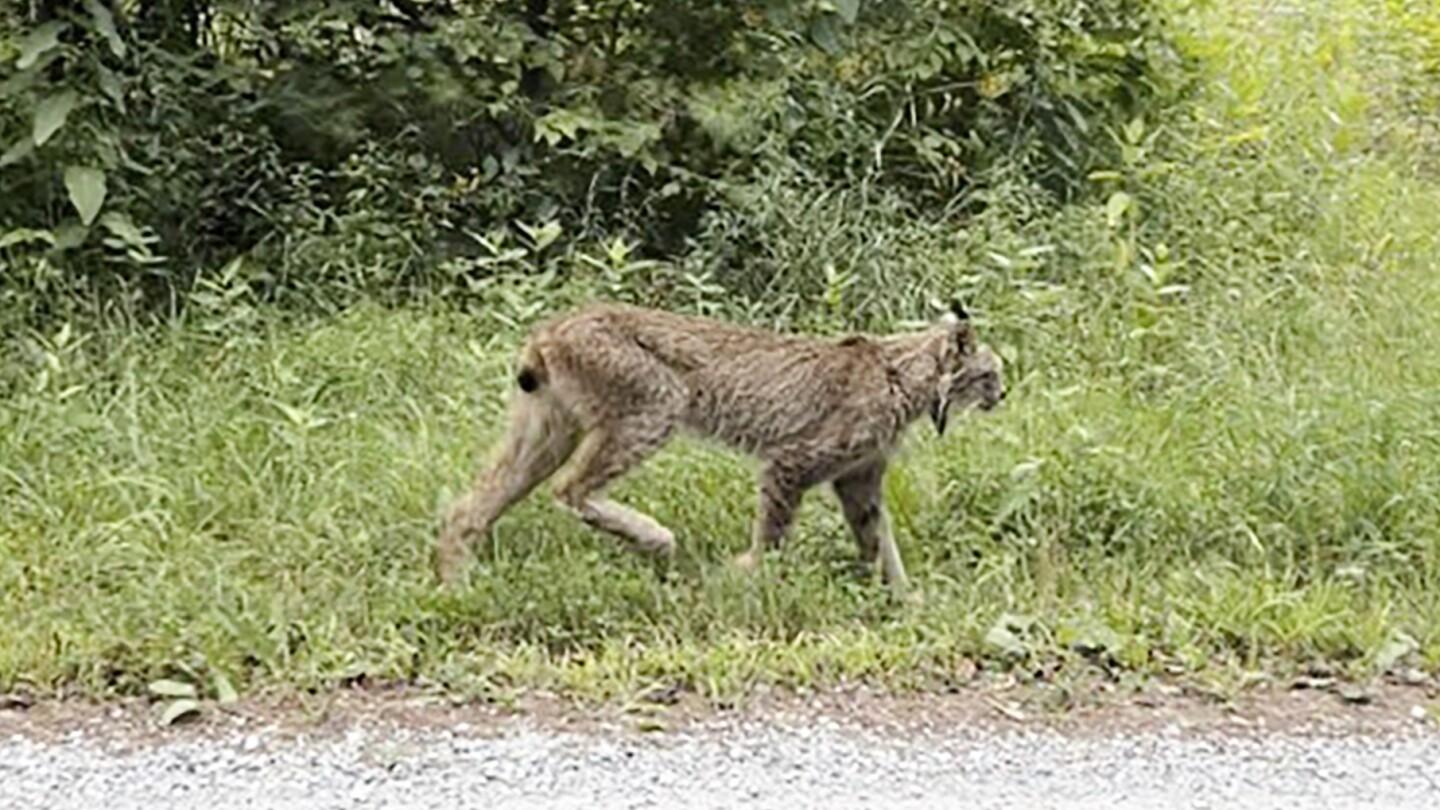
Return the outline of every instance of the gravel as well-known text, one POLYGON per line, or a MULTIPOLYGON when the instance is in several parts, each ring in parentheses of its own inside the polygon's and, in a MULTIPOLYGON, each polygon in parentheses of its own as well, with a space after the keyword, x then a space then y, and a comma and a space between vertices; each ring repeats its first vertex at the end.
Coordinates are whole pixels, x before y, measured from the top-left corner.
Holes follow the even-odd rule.
POLYGON ((497 734, 477 734, 464 725, 441 731, 374 724, 326 735, 285 735, 254 729, 128 745, 75 731, 52 741, 18 734, 0 740, 0 808, 207 808, 567 808, 650 807, 719 808, 878 807, 1050 808, 1389 808, 1440 808, 1440 736, 1432 731, 1382 736, 1188 735, 1177 732, 1067 736, 1053 732, 1001 732, 962 728, 902 733, 865 730, 834 719, 803 723, 736 721, 652 734, 616 731, 563 732, 522 726, 497 734))

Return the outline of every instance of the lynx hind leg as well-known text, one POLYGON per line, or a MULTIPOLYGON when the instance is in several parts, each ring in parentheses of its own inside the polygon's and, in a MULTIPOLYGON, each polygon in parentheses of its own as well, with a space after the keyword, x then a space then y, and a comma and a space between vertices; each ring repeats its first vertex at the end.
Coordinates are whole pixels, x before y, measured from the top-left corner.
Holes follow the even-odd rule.
POLYGON ((885 469, 884 464, 875 464, 835 480, 833 487, 841 503, 843 513, 859 548, 862 561, 868 565, 880 564, 885 582, 899 595, 905 595, 909 586, 901 558, 890 527, 883 500, 883 480, 885 469))
POLYGON ((493 524, 511 506, 530 493, 537 485, 554 474, 575 449, 576 425, 564 408, 550 394, 517 392, 512 400, 510 425, 491 462, 477 477, 470 492, 455 501, 449 509, 436 554, 437 575, 446 585, 458 579, 472 545, 487 537, 493 524))
POLYGON ((674 552, 674 533, 651 516, 601 496, 601 490, 639 464, 663 446, 673 432, 673 421, 648 413, 646 417, 595 428, 583 437, 569 465, 562 471, 554 489, 557 500, 586 524, 617 537, 638 551, 668 556, 674 552))

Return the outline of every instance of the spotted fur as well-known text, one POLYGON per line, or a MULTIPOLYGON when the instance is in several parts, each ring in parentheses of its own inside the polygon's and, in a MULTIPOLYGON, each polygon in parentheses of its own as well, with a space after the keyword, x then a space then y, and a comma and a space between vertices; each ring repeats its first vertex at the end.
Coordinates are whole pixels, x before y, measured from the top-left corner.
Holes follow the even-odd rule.
POLYGON ((589 525, 618 537, 639 550, 669 555, 674 550, 674 533, 651 517, 601 496, 602 489, 661 448, 679 430, 705 437, 754 456, 762 463, 750 549, 735 560, 741 568, 756 568, 766 550, 779 548, 805 491, 827 482, 836 495, 866 564, 879 562, 887 582, 902 591, 907 581, 885 514, 881 491, 887 465, 908 426, 927 415, 942 434, 955 408, 991 409, 1005 397, 1000 357, 977 343, 972 323, 959 307, 930 328, 913 333, 883 336, 855 335, 837 340, 773 332, 709 319, 604 302, 587 306, 545 322, 533 331, 521 351, 508 433, 470 492, 451 506, 437 547, 437 572, 444 583, 458 579, 470 546, 485 536, 502 513, 548 478, 559 503, 589 525))

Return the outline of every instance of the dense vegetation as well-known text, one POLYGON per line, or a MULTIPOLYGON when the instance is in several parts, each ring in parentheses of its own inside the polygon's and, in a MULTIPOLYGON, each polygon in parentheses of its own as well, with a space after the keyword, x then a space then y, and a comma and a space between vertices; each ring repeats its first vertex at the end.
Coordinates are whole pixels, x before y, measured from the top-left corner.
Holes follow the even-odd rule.
POLYGON ((1174 671, 1224 685, 1317 660, 1361 676, 1440 660, 1440 360, 1432 350, 1439 320, 1440 12, 1424 0, 1330 0, 1287 8, 1245 0, 613 2, 204 2, 200 0, 33 0, 0 10, 0 515, 0 686, 129 693, 162 676, 259 688, 399 678, 491 695, 539 684, 608 695, 662 679, 721 696, 763 680, 795 685, 864 677, 894 687, 953 683, 964 659, 1052 674, 1055 665, 1098 666, 1122 678, 1174 671), (965 420, 942 441, 919 429, 889 488, 900 542, 926 603, 905 609, 847 573, 852 550, 834 506, 820 493, 806 502, 793 543, 762 579, 735 576, 724 562, 745 544, 752 483, 739 457, 689 443, 663 454, 616 492, 677 528, 683 553, 671 571, 657 571, 534 498, 501 522, 496 554, 459 593, 436 593, 427 567, 437 513, 496 433, 507 362, 523 326, 557 306, 604 296, 822 332, 898 328, 958 292, 1007 359, 1013 392, 1000 413, 965 420))
MULTIPOLYGON (((189 0, 131 3, 57 0, 35 4, 27 21, 13 9, 3 62, 21 68, 6 83, 0 124, 9 193, 0 203, 0 220, 27 229, 10 232, 9 312, 47 316, 101 299, 127 309, 173 306, 216 283, 269 299, 343 305, 361 297, 403 301, 423 290, 486 299, 495 281, 510 274, 566 281, 598 274, 618 292, 673 304, 709 290, 746 293, 770 308, 802 307, 823 281, 827 262, 838 273, 876 273, 869 250, 856 256, 855 236, 791 222, 819 217, 854 232, 878 213, 897 227, 912 219, 952 224, 988 207, 988 196, 1009 181, 1060 200, 1084 193, 1088 171, 1114 163, 1119 145, 1106 133, 1171 93, 1173 58, 1145 0, 1054 0, 1017 4, 801 0, 774 2, 376 2, 212 3, 189 0)), ((907 282, 891 305, 922 294, 922 284, 907 282)))

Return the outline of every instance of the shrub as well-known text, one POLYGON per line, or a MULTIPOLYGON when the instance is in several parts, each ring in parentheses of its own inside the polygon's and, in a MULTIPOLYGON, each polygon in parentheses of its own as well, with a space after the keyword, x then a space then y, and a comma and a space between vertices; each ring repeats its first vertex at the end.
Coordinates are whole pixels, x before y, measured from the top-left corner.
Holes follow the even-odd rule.
MULTIPOLYGON (((0 90, 0 169, 11 192, 0 203, 7 310, 40 321, 105 300, 143 309, 183 303, 201 276, 246 255, 259 270, 247 282, 263 295, 311 304, 462 288, 484 278, 482 233, 560 228, 551 255, 568 256, 625 238, 638 258, 682 265, 736 291, 807 297, 828 283, 813 260, 779 273, 776 264, 810 248, 778 244, 775 226, 828 205, 841 231, 872 217, 937 223, 979 211, 998 178, 1031 186, 1060 203, 1083 194, 1087 171, 1114 161, 1110 130, 1175 95, 1181 77, 1150 0, 1046 0, 1014 6, 929 0, 747 2, 618 0, 571 4, 543 2, 243 5, 159 0, 123 5, 90 0, 52 0, 6 14, 0 59, 18 68, 0 90), (761 227, 746 223, 767 194, 761 227)), ((863 241, 824 244, 826 251, 866 257, 863 241)), ((568 274, 574 261, 529 268, 568 274)))

